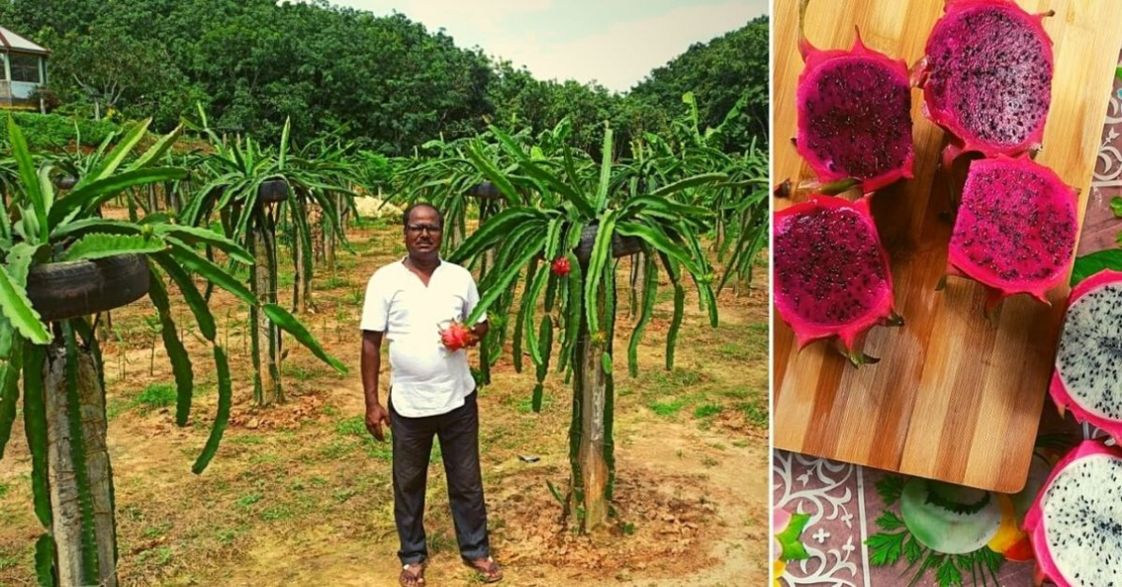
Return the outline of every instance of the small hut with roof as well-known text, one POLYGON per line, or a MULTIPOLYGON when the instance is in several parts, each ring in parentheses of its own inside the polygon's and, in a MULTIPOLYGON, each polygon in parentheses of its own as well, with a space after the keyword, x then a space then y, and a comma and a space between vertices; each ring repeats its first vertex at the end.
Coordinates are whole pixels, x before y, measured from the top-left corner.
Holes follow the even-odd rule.
POLYGON ((49 50, 5 28, 0 25, 0 58, 3 62, 3 79, 0 79, 0 108, 21 109, 34 109, 43 110, 44 105, 38 91, 47 81, 47 61, 49 50))

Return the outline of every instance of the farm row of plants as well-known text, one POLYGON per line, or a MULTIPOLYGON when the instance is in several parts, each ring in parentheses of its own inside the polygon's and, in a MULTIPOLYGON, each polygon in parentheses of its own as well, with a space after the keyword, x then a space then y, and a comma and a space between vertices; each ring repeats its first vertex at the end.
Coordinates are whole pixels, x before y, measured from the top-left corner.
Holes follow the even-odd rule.
POLYGON ((233 379, 215 315, 213 294, 219 288, 248 314, 254 402, 262 407, 285 400, 281 376, 285 344, 291 339, 342 373, 347 367, 327 353, 299 319, 311 303, 311 276, 333 266, 337 249, 348 250, 346 230, 358 194, 390 192, 389 201, 430 201, 445 211, 447 259, 477 270, 483 300, 469 322, 486 310, 492 317, 492 332, 480 347, 479 382, 490 383, 490 369, 508 347, 516 370, 528 356, 539 381, 531 393, 534 410, 541 408, 544 381, 552 369, 572 383, 571 482, 566 491, 550 486, 578 531, 590 531, 609 523, 615 470, 612 431, 616 358, 614 334, 626 321, 631 329, 626 369, 637 375, 637 347, 652 316, 661 282, 673 289, 674 312, 666 343, 666 366, 671 368, 690 283, 712 325, 718 323, 717 297, 723 287, 745 287, 758 252, 766 243, 766 155, 753 147, 742 153, 721 152, 723 126, 701 129, 693 97, 685 96, 685 113, 667 136, 646 135, 621 150, 609 126, 596 156, 572 146, 567 121, 537 135, 492 127, 475 138, 425 143, 414 158, 391 160, 330 137, 302 143, 291 139, 287 124, 276 145, 214 131, 204 112, 163 137, 149 135, 147 121, 126 127, 91 150, 35 151, 15 121, 8 120, 9 149, 0 160, 0 194, 7 214, 0 215, 0 456, 8 442, 20 404, 32 465, 34 509, 45 530, 36 546, 36 565, 41 584, 116 584, 117 551, 112 476, 106 444, 104 360, 98 343, 111 328, 111 310, 148 295, 176 382, 176 424, 189 425, 197 357, 187 351, 185 327, 199 333, 209 347, 219 398, 211 435, 191 470, 201 474, 217 451, 233 402, 233 379), (290 308, 280 305, 277 259, 291 259, 295 275, 290 308), (177 324, 172 307, 182 302, 195 324, 177 324), (631 264, 629 288, 616 282, 620 263, 631 264))

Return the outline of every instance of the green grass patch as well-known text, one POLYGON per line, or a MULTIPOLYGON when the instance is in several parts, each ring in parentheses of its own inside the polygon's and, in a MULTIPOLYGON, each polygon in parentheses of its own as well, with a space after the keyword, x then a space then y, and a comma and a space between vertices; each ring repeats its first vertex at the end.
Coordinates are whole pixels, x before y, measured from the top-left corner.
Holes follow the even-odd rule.
POLYGON ((742 358, 749 354, 749 349, 744 344, 737 342, 727 342, 718 347, 718 352, 725 357, 735 359, 742 358))
POLYGON ((230 439, 223 441, 235 444, 248 446, 255 445, 263 445, 266 441, 263 436, 255 434, 242 434, 234 436, 228 438, 230 439))
POLYGON ((277 278, 277 284, 278 288, 291 288, 295 283, 295 275, 294 271, 279 271, 277 278))
MULTIPOLYGON (((517 401, 516 410, 521 414, 528 414, 533 412, 532 399, 532 394, 528 394, 527 396, 517 401)), ((554 398, 551 394, 543 393, 541 411, 544 412, 548 410, 555 402, 554 398)))
POLYGON ((0 499, 4 498, 6 496, 10 489, 9 485, 4 483, 0 483, 0 499))
POLYGON ((112 398, 107 401, 106 408, 106 413, 107 419, 111 421, 131 407, 131 402, 122 398, 112 398))
POLYGON ((766 400, 757 399, 755 400, 741 404, 740 409, 749 423, 757 427, 766 428, 768 424, 768 413, 766 400))
POLYGON ((685 403, 682 399, 678 398, 670 401, 657 401, 649 403, 649 408, 657 415, 663 417, 671 417, 678 413, 683 407, 685 403))
POLYGON ((171 547, 166 546, 162 546, 154 549, 148 550, 142 553, 139 558, 144 563, 159 567, 164 566, 170 562, 172 558, 172 551, 171 547))
POLYGON ((158 537, 167 533, 172 527, 172 523, 163 523, 155 526, 147 527, 142 533, 143 537, 150 539, 158 537))
POLYGON ((284 376, 300 381, 309 381, 324 374, 323 369, 313 368, 306 368, 289 362, 283 365, 282 370, 284 376))
POLYGON ((144 411, 150 411, 170 406, 175 404, 177 395, 176 389, 173 384, 157 383, 153 383, 144 388, 134 399, 134 405, 138 406, 144 411))
POLYGON ((277 464, 281 462, 281 458, 279 455, 272 453, 263 453, 261 454, 253 455, 250 459, 251 464, 259 465, 266 464, 277 464))
POLYGON ((748 387, 735 387, 730 389, 721 391, 721 395, 730 398, 738 400, 745 400, 754 395, 759 395, 748 387))
POLYGON ((345 487, 337 489, 333 492, 332 496, 335 501, 340 504, 344 503, 356 495, 358 492, 357 488, 351 487, 345 487))
POLYGON ((347 287, 351 287, 352 285, 351 281, 344 275, 335 274, 328 277, 322 283, 322 289, 327 289, 327 290, 347 287))
POLYGON ((249 493, 241 496, 235 500, 235 505, 242 509, 247 509, 263 499, 263 494, 259 493, 249 493))
POLYGON ((336 439, 330 442, 319 451, 320 456, 327 459, 339 459, 349 454, 353 447, 353 444, 345 441, 336 439))
POLYGON ((364 416, 352 416, 354 417, 345 418, 336 422, 335 427, 335 433, 344 436, 368 436, 369 434, 366 428, 364 416))
POLYGON ((659 370, 649 371, 641 375, 646 385, 640 386, 659 395, 663 395, 676 392, 684 388, 697 385, 705 381, 705 377, 700 371, 682 368, 676 368, 671 371, 659 370))
POLYGON ((237 529, 231 528, 224 528, 226 529, 221 529, 215 532, 215 539, 222 544, 228 545, 234 541, 240 533, 237 529))
POLYGON ((261 513, 261 518, 265 521, 277 521, 292 518, 294 515, 294 511, 286 505, 280 505, 265 509, 261 513))
MULTIPOLYGON (((365 452, 367 456, 386 462, 392 461, 392 447, 389 441, 381 442, 371 439, 371 441, 364 444, 365 452)), ((434 445, 434 454, 438 449, 438 445, 434 445)))
POLYGON ((708 403, 696 406, 693 413, 694 417, 699 419, 708 418, 714 416, 722 411, 722 405, 717 404, 708 403))

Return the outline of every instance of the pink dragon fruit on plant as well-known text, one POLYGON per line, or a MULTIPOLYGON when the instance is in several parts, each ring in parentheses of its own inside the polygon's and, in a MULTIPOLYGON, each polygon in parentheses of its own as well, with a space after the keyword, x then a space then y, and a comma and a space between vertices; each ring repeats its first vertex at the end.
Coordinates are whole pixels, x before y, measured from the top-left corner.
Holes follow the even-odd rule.
POLYGON ((944 153, 944 165, 948 166, 962 152, 975 151, 989 157, 999 154, 1013 156, 1039 148, 1050 104, 1053 69, 1052 43, 1041 24, 1046 14, 1030 15, 1011 0, 947 0, 944 15, 935 25, 928 39, 925 56, 915 68, 915 80, 924 90, 924 111, 930 119, 950 133, 951 141, 944 153))
POLYGON ((974 160, 970 165, 949 246, 947 269, 949 274, 971 278, 986 286, 990 292, 986 307, 991 308, 1004 297, 1021 293, 1028 294, 1047 304, 1045 292, 1063 283, 1072 259, 1077 236, 1076 191, 1062 182, 1055 173, 1023 156, 1016 159, 1000 156, 994 159, 974 160))
POLYGON ((855 179, 863 193, 869 193, 903 178, 913 178, 914 148, 912 138, 911 97, 908 69, 903 60, 894 60, 865 46, 858 31, 851 50, 819 50, 812 46, 801 31, 806 2, 800 8, 800 51, 806 64, 798 80, 797 97, 798 130, 795 143, 798 152, 824 184, 855 179))
POLYGON ((1087 422, 1111 434, 1115 439, 1122 440, 1122 334, 1122 272, 1105 270, 1080 282, 1071 292, 1055 363, 1055 368, 1050 387, 1051 397, 1061 410, 1070 410, 1078 421, 1087 422))
POLYGON ((902 320, 893 312, 893 289, 888 257, 880 242, 869 208, 869 196, 853 202, 833 196, 813 195, 809 200, 776 212, 773 224, 774 262, 774 299, 778 314, 794 331, 800 348, 813 341, 833 337, 839 337, 852 363, 869 362, 870 358, 855 350, 862 336, 875 325, 902 324, 902 320))
POLYGON ((1083 441, 1057 464, 1026 516, 1024 526, 1026 532, 1030 534, 1040 571, 1059 587, 1122 585, 1122 453, 1117 447, 1107 447, 1097 440, 1083 441))

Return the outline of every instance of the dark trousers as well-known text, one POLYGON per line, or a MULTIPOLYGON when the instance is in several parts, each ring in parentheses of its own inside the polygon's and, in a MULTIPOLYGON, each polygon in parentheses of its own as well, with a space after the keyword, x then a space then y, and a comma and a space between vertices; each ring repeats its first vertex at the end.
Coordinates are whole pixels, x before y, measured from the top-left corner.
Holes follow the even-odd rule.
POLYGON ((434 435, 439 439, 447 480, 450 505, 461 556, 470 560, 484 558, 490 555, 478 446, 478 419, 477 394, 473 392, 465 398, 464 405, 446 414, 420 418, 409 418, 397 414, 390 403, 392 437, 394 506, 395 520, 401 544, 399 557, 404 565, 427 560, 426 540, 423 521, 428 466, 434 435))

